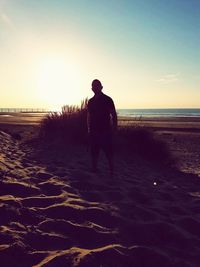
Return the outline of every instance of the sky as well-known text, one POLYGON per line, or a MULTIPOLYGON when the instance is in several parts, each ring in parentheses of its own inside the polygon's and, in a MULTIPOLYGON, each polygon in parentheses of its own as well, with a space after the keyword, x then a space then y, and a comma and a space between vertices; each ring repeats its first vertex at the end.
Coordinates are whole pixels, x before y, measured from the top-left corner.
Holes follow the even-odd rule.
POLYGON ((81 0, 0 0, 0 88, 1 92, 0 107, 33 108, 42 108, 55 109, 67 104, 80 104, 81 100, 92 97, 91 84, 93 79, 99 79, 103 85, 103 92, 112 97, 117 108, 200 108, 200 0, 81 0))

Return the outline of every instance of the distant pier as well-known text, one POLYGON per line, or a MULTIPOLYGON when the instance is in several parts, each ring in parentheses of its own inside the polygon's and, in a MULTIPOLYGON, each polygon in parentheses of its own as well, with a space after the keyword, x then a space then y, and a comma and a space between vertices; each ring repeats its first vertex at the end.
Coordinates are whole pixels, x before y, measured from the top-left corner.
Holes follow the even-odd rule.
POLYGON ((49 111, 49 110, 41 108, 0 108, 0 113, 48 113, 49 111))

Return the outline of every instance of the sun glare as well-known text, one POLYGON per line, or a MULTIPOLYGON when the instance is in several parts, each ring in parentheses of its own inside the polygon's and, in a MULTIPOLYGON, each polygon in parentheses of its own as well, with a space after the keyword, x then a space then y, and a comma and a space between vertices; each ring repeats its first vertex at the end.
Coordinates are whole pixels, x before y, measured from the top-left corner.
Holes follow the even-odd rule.
POLYGON ((77 101, 78 91, 77 93, 78 88, 77 81, 77 71, 72 64, 70 64, 64 60, 59 58, 50 58, 42 61, 39 66, 38 70, 37 81, 37 85, 39 96, 44 103, 50 107, 48 108, 56 109, 60 109, 62 105, 75 103, 77 101))

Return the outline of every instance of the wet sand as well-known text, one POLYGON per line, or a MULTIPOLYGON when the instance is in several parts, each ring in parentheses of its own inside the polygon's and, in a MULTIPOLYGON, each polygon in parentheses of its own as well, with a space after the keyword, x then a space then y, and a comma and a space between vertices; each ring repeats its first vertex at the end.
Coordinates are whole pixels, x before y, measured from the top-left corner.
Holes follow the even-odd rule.
POLYGON ((3 112, 5 113, 0 113, 0 124, 4 124, 21 125, 38 125, 42 119, 47 113, 29 113, 23 112, 25 113, 9 112, 11 113, 3 112))

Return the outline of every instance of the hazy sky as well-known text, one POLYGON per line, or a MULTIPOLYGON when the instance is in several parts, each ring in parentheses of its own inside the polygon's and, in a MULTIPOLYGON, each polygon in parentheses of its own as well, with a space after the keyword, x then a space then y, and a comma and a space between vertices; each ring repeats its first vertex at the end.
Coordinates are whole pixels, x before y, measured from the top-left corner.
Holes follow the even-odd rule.
POLYGON ((52 108, 59 107, 65 104, 80 103, 81 99, 92 96, 91 87, 91 82, 95 77, 102 81, 105 93, 113 97, 117 108, 158 108, 181 107, 200 107, 200 0, 103 0, 99 1, 91 0, 0 0, 0 88, 1 92, 0 107, 37 107, 52 108))

